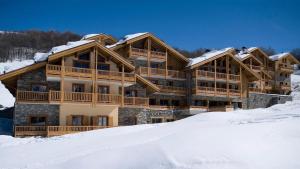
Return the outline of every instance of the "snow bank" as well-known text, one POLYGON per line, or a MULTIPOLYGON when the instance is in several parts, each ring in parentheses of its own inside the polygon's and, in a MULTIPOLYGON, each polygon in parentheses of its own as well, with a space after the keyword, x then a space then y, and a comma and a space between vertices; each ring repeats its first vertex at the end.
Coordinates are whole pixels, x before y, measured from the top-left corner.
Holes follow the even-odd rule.
POLYGON ((108 45, 105 47, 110 48, 111 48, 124 43, 127 41, 140 36, 147 34, 149 32, 143 32, 145 33, 140 33, 130 34, 123 37, 125 38, 123 38, 116 43, 112 45, 108 45))
MULTIPOLYGON (((32 60, 26 60, 20 61, 16 60, 11 62, 12 61, 4 62, 0 63, 0 74, 2 74, 5 72, 9 72, 32 64, 35 62, 32 60)), ((2 105, 4 107, 11 107, 14 105, 15 99, 11 94, 0 81, 0 105, 2 105)))
MULTIPOLYGON (((203 113, 181 120, 169 123, 153 125, 143 125, 113 128, 57 137, 47 138, 15 138, 8 136, 0 136, 0 168, 10 169, 15 168, 20 168, 35 169, 40 168, 47 169, 70 168, 75 169, 84 168, 95 169, 99 168, 112 169, 132 169, 130 168, 157 169, 234 169, 299 169, 300 167, 300 97, 295 97, 295 101, 281 104, 265 109, 243 110, 231 112, 223 112, 203 113)), ((300 82, 300 76, 292 76, 293 86, 299 86, 300 82)), ((298 88, 293 92, 294 96, 300 96, 298 88)))
POLYGON ((230 48, 226 48, 219 50, 214 50, 206 53, 198 57, 192 59, 191 58, 189 63, 188 66, 192 66, 196 64, 211 58, 223 53, 227 52, 231 50, 235 50, 233 48, 229 47, 230 48))

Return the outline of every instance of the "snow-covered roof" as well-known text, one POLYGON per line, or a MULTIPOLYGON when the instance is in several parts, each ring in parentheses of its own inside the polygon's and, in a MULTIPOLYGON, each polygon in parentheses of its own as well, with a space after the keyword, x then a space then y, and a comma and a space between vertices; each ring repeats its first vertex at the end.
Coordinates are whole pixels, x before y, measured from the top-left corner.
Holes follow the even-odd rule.
POLYGON ((84 35, 81 40, 85 40, 91 37, 93 37, 98 35, 100 34, 86 34, 88 35, 84 35))
POLYGON ((233 50, 233 48, 231 47, 227 48, 226 48, 219 50, 214 50, 206 53, 198 57, 190 59, 190 61, 188 65, 188 66, 192 66, 206 60, 216 56, 223 53, 227 52, 231 50, 233 50))
POLYGON ((290 53, 287 52, 283 52, 285 53, 280 53, 275 55, 269 56, 270 59, 274 61, 279 60, 279 59, 284 57, 288 55, 290 53))
POLYGON ((124 43, 127 41, 140 36, 147 34, 149 32, 143 32, 145 33, 140 33, 130 34, 123 37, 125 38, 123 38, 116 43, 112 45, 108 45, 105 47, 110 48, 111 48, 124 43))
POLYGON ((246 49, 249 51, 252 51, 258 49, 258 47, 251 47, 246 49))
POLYGON ((79 41, 69 42, 65 45, 57 46, 52 48, 49 52, 45 53, 36 53, 34 57, 34 60, 37 62, 39 62, 47 60, 48 57, 53 54, 67 50, 73 48, 89 43, 95 41, 93 40, 81 40, 79 41))

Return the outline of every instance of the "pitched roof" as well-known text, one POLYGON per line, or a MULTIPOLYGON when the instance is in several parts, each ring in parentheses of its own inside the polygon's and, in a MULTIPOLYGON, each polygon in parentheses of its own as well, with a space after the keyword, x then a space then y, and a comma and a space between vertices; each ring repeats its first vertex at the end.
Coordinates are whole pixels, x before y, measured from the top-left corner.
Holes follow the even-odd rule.
POLYGON ((281 53, 270 56, 268 57, 272 60, 275 61, 279 60, 283 58, 290 57, 294 62, 292 63, 299 64, 299 62, 291 53, 285 52, 283 53, 281 53))
POLYGON ((118 42, 117 41, 113 36, 107 34, 101 33, 97 34, 88 34, 83 36, 81 40, 96 40, 98 38, 102 38, 109 39, 114 43, 118 42))
POLYGON ((198 57, 190 59, 190 61, 188 65, 186 66, 189 67, 193 67, 202 62, 218 56, 223 55, 231 51, 232 50, 234 49, 232 48, 226 48, 219 50, 215 50, 205 53, 202 55, 198 57))
POLYGON ((170 52, 174 54, 182 60, 188 63, 189 62, 188 58, 187 58, 183 55, 161 40, 150 33, 146 32, 142 33, 138 33, 127 35, 116 43, 112 45, 107 45, 106 47, 114 50, 118 49, 122 47, 123 47, 123 45, 129 44, 136 41, 149 37, 151 37, 154 41, 167 48, 170 52))

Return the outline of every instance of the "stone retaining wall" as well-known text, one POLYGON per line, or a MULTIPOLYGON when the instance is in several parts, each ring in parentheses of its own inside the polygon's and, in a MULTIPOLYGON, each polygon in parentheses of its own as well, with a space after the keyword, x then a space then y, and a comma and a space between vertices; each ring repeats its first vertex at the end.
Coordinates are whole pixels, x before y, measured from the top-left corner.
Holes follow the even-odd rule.
POLYGON ((287 101, 292 101, 292 96, 286 95, 269 94, 251 93, 250 92, 249 97, 247 100, 247 107, 248 109, 261 108, 266 108, 276 104, 282 104, 286 102, 287 101))

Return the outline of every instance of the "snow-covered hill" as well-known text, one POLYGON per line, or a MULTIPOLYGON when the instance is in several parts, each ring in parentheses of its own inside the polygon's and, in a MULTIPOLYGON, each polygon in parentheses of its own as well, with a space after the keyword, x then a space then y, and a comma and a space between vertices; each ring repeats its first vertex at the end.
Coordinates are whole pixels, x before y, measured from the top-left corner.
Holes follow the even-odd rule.
MULTIPOLYGON (((3 74, 4 72, 8 72, 13 70, 21 68, 34 63, 34 60, 22 60, 24 61, 14 60, 16 61, 0 62, 0 74, 3 74)), ((15 99, 11 94, 0 81, 0 110, 2 106, 5 107, 11 107, 14 105, 15 99)))
POLYGON ((164 124, 131 126, 127 127, 121 127, 50 138, 15 138, 8 136, 0 136, 0 168, 10 169, 14 168, 39 169, 79 168, 130 169, 167 169, 171 168, 190 169, 284 169, 300 169, 300 76, 293 76, 294 96, 294 101, 264 109, 246 110, 242 110, 231 112, 216 112, 196 115, 179 121, 164 124))

